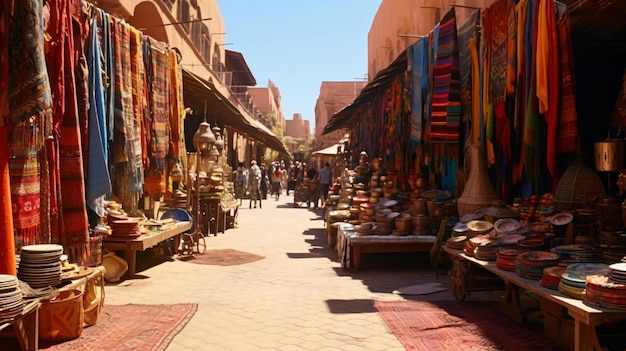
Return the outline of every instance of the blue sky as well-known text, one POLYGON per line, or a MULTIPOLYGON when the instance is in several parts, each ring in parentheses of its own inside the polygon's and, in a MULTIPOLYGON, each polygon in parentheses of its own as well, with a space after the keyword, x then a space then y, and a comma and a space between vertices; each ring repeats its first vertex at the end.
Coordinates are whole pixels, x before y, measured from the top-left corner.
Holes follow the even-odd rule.
POLYGON ((322 81, 351 81, 363 79, 367 72, 367 35, 381 0, 218 0, 218 5, 222 14, 226 30, 225 43, 232 43, 225 48, 242 53, 259 87, 266 87, 269 79, 276 84, 280 90, 282 98, 281 103, 285 119, 292 119, 293 113, 301 113, 304 119, 310 120, 312 128, 315 122, 314 110, 322 81))

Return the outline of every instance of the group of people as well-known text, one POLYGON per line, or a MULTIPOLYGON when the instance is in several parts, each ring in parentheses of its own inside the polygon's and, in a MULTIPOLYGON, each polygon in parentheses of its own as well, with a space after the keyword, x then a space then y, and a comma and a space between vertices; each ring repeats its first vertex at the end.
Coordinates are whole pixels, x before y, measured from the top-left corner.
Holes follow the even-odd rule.
POLYGON ((316 209, 321 196, 322 207, 326 202, 329 190, 333 180, 332 171, 328 162, 318 172, 315 166, 307 169, 305 162, 298 162, 287 170, 284 161, 280 161, 271 162, 266 168, 265 164, 257 165, 256 159, 250 162, 250 168, 246 170, 244 162, 239 162, 237 169, 233 173, 233 179, 235 191, 235 197, 239 200, 241 205, 244 198, 250 198, 250 208, 257 208, 257 201, 260 209, 261 207, 261 200, 267 199, 269 195, 277 201, 285 188, 288 196, 291 189, 295 191, 295 187, 307 178, 309 182, 310 199, 316 209))

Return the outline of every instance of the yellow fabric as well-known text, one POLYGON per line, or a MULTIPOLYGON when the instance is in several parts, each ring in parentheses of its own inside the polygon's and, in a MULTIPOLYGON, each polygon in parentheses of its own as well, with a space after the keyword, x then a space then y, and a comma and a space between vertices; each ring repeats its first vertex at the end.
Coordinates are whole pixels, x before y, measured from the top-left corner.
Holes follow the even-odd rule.
POLYGON ((554 6, 553 0, 541 0, 538 11, 538 24, 536 29, 537 33, 536 64, 536 93, 539 104, 539 113, 542 114, 548 110, 550 104, 549 97, 549 78, 548 73, 550 48, 550 37, 547 14, 548 13, 547 6, 554 6))

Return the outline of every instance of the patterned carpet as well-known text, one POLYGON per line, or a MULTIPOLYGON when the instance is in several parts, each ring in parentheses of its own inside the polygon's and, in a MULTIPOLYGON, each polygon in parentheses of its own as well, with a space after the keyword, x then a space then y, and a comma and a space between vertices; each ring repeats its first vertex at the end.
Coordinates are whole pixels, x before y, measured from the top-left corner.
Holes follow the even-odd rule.
POLYGON ((57 351, 76 351, 80 350, 99 351, 164 351, 172 340, 185 326, 197 310, 197 304, 147 305, 128 304, 130 305, 105 305, 99 320, 97 324, 83 329, 82 335, 76 339, 57 344, 52 344, 40 341, 40 350, 57 351))
POLYGON ((519 325, 495 308, 494 303, 484 302, 469 302, 461 303, 453 301, 434 301, 430 302, 416 301, 376 301, 375 306, 378 310, 380 315, 390 329, 407 350, 452 351, 478 350, 483 351, 499 350, 514 351, 524 351, 529 350, 538 351, 559 350, 559 347, 543 336, 541 332, 531 330, 519 325))
POLYGON ((215 265, 227 266, 244 264, 254 262, 265 258, 258 255, 231 249, 217 249, 215 250, 206 250, 204 254, 194 254, 194 258, 190 259, 186 259, 184 261, 198 264, 215 265))

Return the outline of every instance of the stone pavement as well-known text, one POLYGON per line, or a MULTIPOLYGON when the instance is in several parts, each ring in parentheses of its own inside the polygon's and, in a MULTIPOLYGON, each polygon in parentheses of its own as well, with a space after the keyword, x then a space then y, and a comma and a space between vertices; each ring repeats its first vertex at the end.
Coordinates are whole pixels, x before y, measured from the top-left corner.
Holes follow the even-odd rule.
MULTIPOLYGON (((365 254, 358 274, 341 268, 335 252, 327 248, 322 209, 293 208, 293 196, 282 195, 279 201, 269 199, 264 201, 262 209, 249 209, 245 200, 238 217, 238 227, 207 238, 207 249, 232 249, 263 256, 262 260, 246 264, 229 266, 203 265, 176 260, 153 264, 137 272, 137 278, 106 286, 106 303, 113 305, 132 303, 149 304, 197 303, 199 309, 183 330, 173 340, 167 350, 186 351, 211 350, 329 350, 405 350, 394 335, 389 331, 373 305, 375 300, 400 300, 404 297, 391 293, 394 289, 410 285, 437 281, 449 286, 446 268, 441 268, 438 281, 430 266, 427 254, 365 254)), ((406 298, 426 300, 454 300, 450 289, 443 292, 406 298)))

